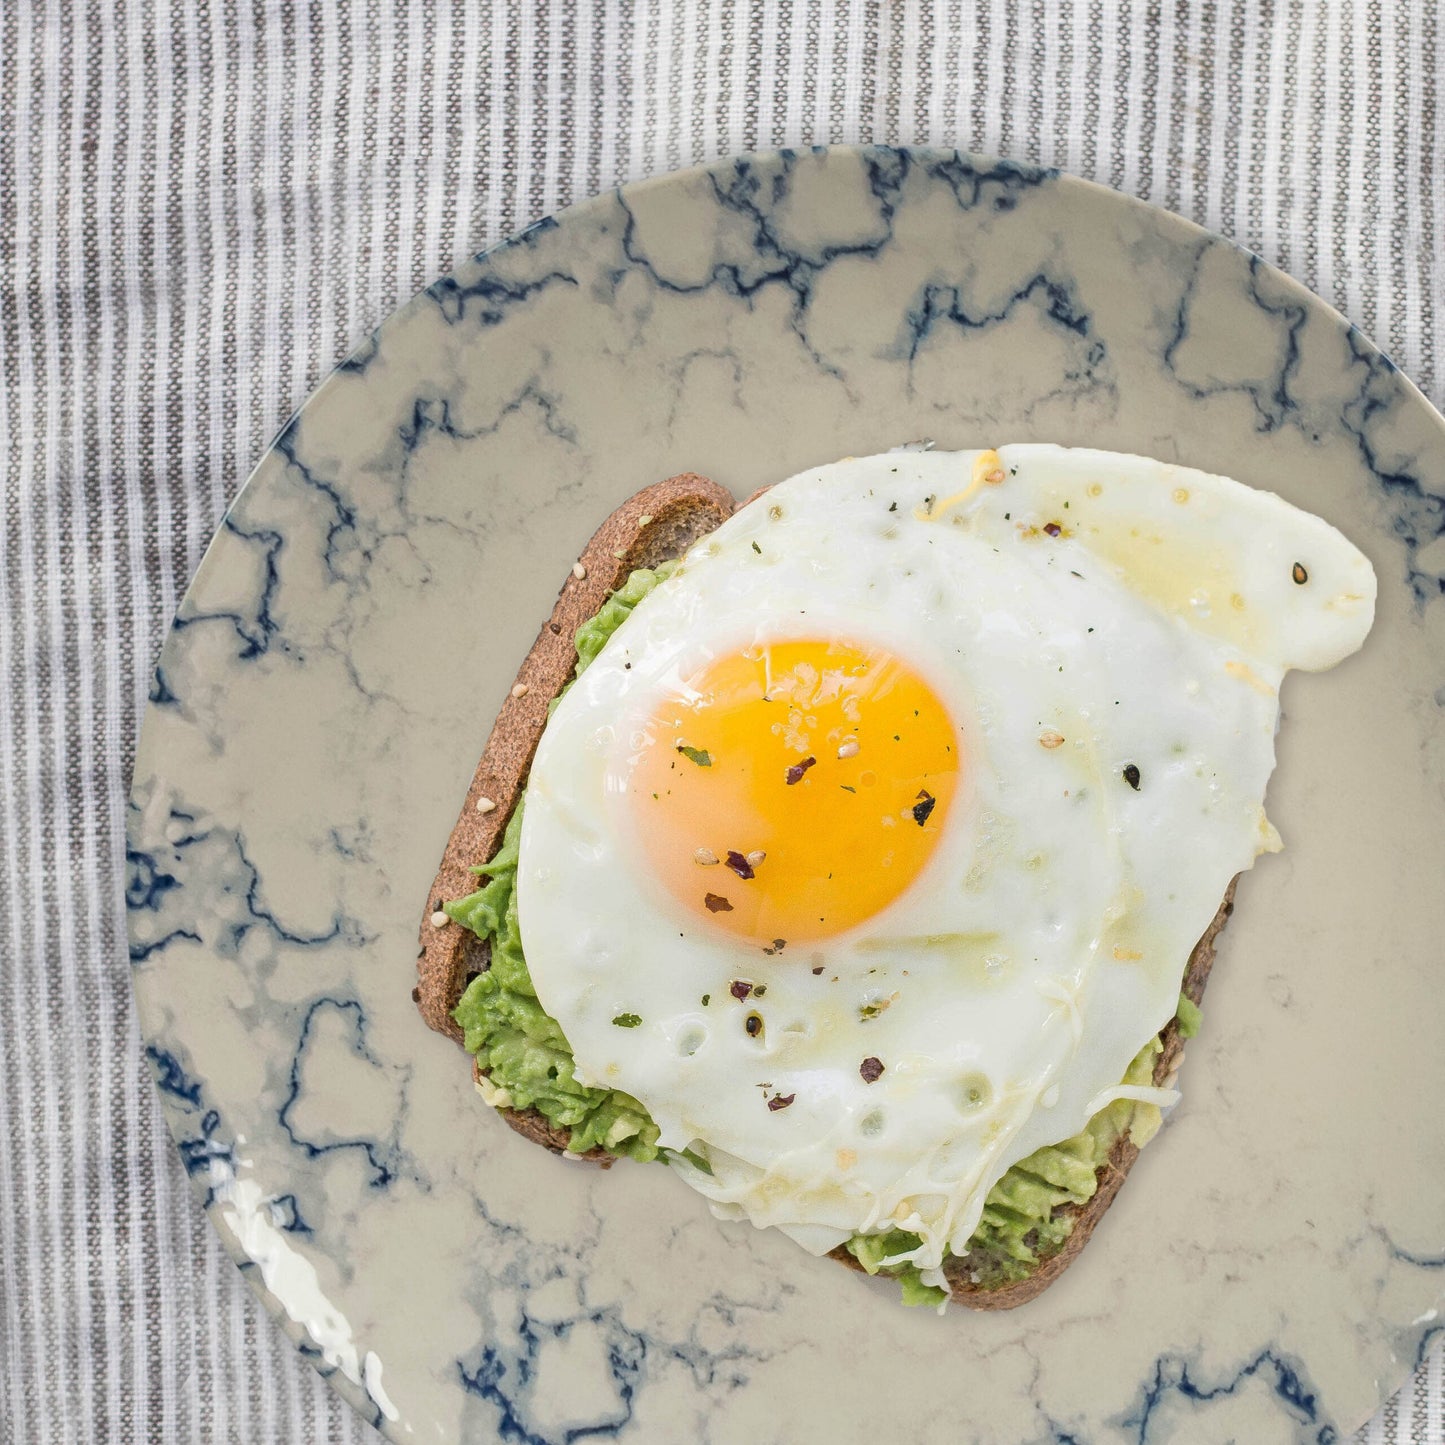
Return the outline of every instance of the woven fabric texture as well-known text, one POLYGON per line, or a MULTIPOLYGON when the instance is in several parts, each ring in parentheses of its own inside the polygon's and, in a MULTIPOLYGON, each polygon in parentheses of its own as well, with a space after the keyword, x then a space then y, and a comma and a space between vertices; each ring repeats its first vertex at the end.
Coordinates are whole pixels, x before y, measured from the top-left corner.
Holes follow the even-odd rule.
MULTIPOLYGON (((120 862, 124 797, 150 662, 210 533, 270 437, 327 371, 401 300, 459 260, 533 219, 611 185, 745 149, 827 142, 939 143, 1059 166, 1180 212, 1249 246, 1324 296, 1380 343, 1438 405, 1445 397, 1445 125, 1438 111, 1445 25, 1437 0, 745 0, 478 0, 10 0, 0 7, 0 449, 5 479, 0 630, 0 1100, 0 1437, 15 1442, 375 1441, 275 1330, 210 1232, 160 1118, 130 1001, 120 862)), ((1379 1445, 1445 1441, 1445 1380, 1438 1351, 1359 1438, 1379 1445)))

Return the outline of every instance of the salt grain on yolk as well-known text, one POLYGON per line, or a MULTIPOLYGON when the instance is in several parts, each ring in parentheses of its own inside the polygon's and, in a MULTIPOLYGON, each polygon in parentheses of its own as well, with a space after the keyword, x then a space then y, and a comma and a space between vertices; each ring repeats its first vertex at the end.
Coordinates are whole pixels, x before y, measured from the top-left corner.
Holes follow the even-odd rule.
POLYGON ((632 766, 628 791, 640 847, 654 875, 681 905, 716 929, 760 945, 831 937, 861 923, 903 894, 925 866, 943 829, 959 781, 960 732, 931 687, 906 663, 885 649, 849 642, 804 639, 762 645, 716 658, 655 710, 632 766), (751 879, 698 864, 699 856, 764 853, 751 879), (730 909, 708 909, 704 901, 709 892, 726 896, 730 909))

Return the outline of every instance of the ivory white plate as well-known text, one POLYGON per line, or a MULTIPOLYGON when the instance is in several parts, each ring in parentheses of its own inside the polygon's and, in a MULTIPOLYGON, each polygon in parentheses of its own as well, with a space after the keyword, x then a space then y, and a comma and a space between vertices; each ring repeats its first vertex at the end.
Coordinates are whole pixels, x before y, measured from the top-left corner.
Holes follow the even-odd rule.
POLYGON ((134 776, 129 833, 130 939, 144 1034, 174 1134, 215 1226, 269 1307, 339 1390, 393 1439, 800 1441, 1331 1441, 1363 1422, 1423 1356, 1445 1292, 1445 710, 1445 425, 1413 386, 1330 308, 1255 258, 1173 216, 1058 174, 941 151, 835 150, 733 160, 598 197, 470 262, 402 308, 315 393, 259 464, 206 554, 159 660, 134 776), (606 1174, 550 1157, 505 1129, 474 1094, 465 1056, 423 1026, 410 1000, 417 927, 431 877, 499 701, 577 551, 612 506, 643 484, 688 469, 744 493, 808 465, 921 437, 952 449, 1036 439, 1153 454, 1271 488, 1334 523, 1371 556, 1381 584, 1377 625, 1362 652, 1326 676, 1291 675, 1269 808, 1287 846, 1246 875, 1181 1080, 1185 1096, 1076 1265, 1036 1303, 1007 1314, 905 1312, 891 1287, 807 1256, 784 1238, 717 1221, 669 1170, 623 1163, 606 1174))

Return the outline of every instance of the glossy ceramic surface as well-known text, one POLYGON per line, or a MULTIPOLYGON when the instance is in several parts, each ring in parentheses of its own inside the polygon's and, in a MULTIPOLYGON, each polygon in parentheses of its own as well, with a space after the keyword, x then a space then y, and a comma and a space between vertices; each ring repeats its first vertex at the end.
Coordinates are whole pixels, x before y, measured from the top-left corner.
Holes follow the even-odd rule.
POLYGON ((1422 1357, 1445 1297, 1445 1000, 1439 956, 1445 921, 1445 424, 1389 362, 1326 306, 1256 259, 1174 217, 1067 177, 950 153, 875 151, 768 155, 672 176, 582 205, 475 260, 409 303, 319 389, 263 459, 206 554, 159 661, 135 771, 129 831, 129 935, 146 1045, 179 1147, 218 1230, 277 1318, 346 1396, 395 1440, 627 1440, 1328 1441, 1360 1424, 1422 1357), (1378 622, 1363 651, 1329 675, 1290 675, 1269 810, 1287 845, 1244 877, 1173 1113, 1077 1265, 1037 1302, 1010 1314, 904 1312, 895 1293, 746 1225, 721 1225, 668 1170, 624 1163, 605 1174, 548 1156, 506 1130, 474 1094, 465 1056, 423 1026, 408 997, 425 893, 499 701, 577 551, 613 505, 648 481, 695 469, 743 494, 810 464, 922 437, 952 449, 1038 439, 1144 453, 1240 477, 1327 517, 1370 555, 1380 578, 1378 622))

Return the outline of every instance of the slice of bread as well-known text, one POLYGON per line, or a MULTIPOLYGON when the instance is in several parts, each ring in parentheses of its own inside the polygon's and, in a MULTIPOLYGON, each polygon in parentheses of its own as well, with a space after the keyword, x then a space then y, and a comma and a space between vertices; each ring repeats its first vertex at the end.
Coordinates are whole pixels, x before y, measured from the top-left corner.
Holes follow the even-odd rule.
MULTIPOLYGON (((492 858, 522 791, 550 704, 571 678, 576 659, 573 637, 636 568, 651 568, 679 556, 734 512, 732 495, 705 477, 687 472, 645 489, 624 502, 597 530, 563 585, 552 613, 523 662, 495 722, 430 891, 420 933, 418 984, 411 994, 428 1026, 461 1044, 463 1035, 451 1014, 470 981, 490 965, 488 944, 459 924, 434 922, 443 903, 470 894, 477 884, 472 868, 492 858)), ((967 1258, 950 1258, 943 1266, 953 1300, 974 1309, 1007 1309, 1032 1300, 1058 1278, 1078 1254, 1113 1201, 1140 1152, 1125 1133, 1115 1143, 1098 1173, 1098 1190, 1085 1205, 1062 1205, 1055 1213, 1077 1216, 1067 1242, 1024 1280, 988 1289, 972 1282, 967 1258)), ((1233 909, 1233 881, 1215 917, 1191 953, 1181 991, 1198 1004, 1214 960, 1214 942, 1233 909)), ((552 1125, 538 1110, 498 1109, 512 1129, 556 1154, 568 1153, 569 1130, 552 1125)), ((1153 1077, 1156 1085, 1171 1085, 1184 1053, 1176 1019, 1163 1030, 1153 1077)), ((598 1147, 580 1156, 608 1168, 615 1157, 598 1147)), ((863 1268, 840 1246, 831 1256, 859 1272, 863 1268)))
MULTIPOLYGON (((570 680, 577 659, 573 641, 577 628, 594 616, 634 568, 652 568, 682 555, 693 542, 713 531, 735 510, 732 495, 710 479, 688 472, 641 490, 622 504, 598 528, 564 582, 551 615, 525 657, 494 724, 429 893, 421 930, 414 999, 427 1025, 461 1043, 464 1034, 451 1015, 471 979, 490 965, 488 944, 450 920, 438 927, 433 921, 444 902, 464 897, 477 887, 472 868, 492 858, 525 783, 550 704, 570 680)), ((555 1153, 565 1153, 570 1133, 532 1110, 501 1110, 508 1123, 521 1134, 555 1153)), ((613 1156, 597 1148, 585 1156, 610 1165, 613 1156)))

